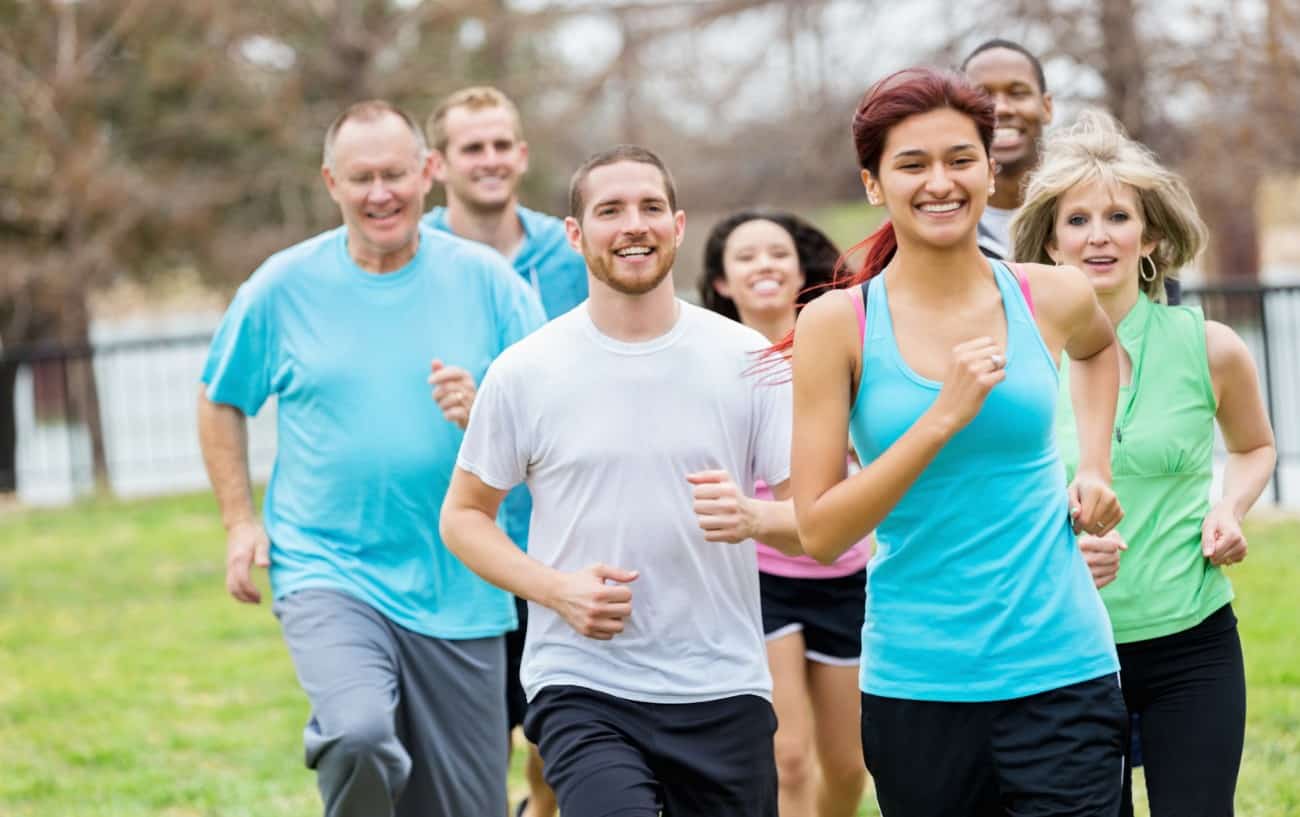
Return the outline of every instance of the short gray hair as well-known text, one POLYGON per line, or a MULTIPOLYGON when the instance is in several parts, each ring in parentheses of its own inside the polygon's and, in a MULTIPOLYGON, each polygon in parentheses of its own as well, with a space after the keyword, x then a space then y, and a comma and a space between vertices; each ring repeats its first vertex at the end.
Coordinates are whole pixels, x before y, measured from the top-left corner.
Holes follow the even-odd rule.
POLYGON ((323 166, 333 168, 333 148, 339 131, 346 122, 354 120, 365 122, 372 122, 388 115, 395 115, 404 122, 416 140, 418 155, 422 158, 428 151, 427 141, 422 131, 411 116, 399 107, 385 100, 379 99, 372 99, 352 104, 336 117, 327 129, 324 139, 322 161, 323 166))

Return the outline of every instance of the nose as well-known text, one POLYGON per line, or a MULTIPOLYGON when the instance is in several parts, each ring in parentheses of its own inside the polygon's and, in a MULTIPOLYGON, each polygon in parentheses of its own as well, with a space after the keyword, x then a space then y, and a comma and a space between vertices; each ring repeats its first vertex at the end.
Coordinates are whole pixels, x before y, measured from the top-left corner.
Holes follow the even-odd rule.
POLYGON ((995 118, 1001 118, 1011 115, 1010 96, 1004 92, 997 92, 992 94, 995 107, 995 118))
POLYGON ((1088 241, 1090 244, 1101 245, 1107 243, 1109 239, 1106 223, 1101 219, 1092 219, 1088 234, 1088 241))
POLYGON ((927 176, 925 186, 926 191, 937 198, 943 198, 952 188, 952 181, 943 162, 935 162, 927 176))
POLYGON ((367 198, 371 200, 385 200, 392 195, 387 181, 381 176, 377 175, 374 180, 370 185, 367 192, 367 198))

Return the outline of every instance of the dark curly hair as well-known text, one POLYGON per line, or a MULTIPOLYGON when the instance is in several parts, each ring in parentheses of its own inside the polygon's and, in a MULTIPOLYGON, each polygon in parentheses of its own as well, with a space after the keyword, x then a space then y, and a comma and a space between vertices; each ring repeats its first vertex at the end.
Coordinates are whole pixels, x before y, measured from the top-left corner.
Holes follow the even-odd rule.
POLYGON ((705 244, 704 259, 704 271, 698 285, 702 305, 735 321, 740 320, 734 301, 717 292, 714 282, 724 277, 724 252, 727 240, 733 231, 741 225, 754 220, 766 220, 781 226, 792 238, 805 284, 798 296, 797 303, 803 304, 833 285, 840 265, 840 252, 831 240, 817 228, 802 218, 784 211, 757 208, 737 212, 719 221, 712 229, 705 244))

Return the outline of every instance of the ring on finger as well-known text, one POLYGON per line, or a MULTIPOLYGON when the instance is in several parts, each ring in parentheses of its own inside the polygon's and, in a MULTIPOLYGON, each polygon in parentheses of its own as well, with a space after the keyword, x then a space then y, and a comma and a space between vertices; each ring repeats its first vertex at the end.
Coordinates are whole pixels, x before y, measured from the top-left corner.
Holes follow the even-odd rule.
POLYGON ((992 353, 989 357, 995 371, 1005 366, 1005 357, 998 353, 992 353))

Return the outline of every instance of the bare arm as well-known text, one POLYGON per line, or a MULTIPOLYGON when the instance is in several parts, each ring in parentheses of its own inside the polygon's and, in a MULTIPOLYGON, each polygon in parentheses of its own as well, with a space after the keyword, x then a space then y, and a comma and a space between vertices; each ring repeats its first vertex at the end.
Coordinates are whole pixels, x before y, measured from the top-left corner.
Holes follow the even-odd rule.
POLYGON ((227 590, 237 600, 250 603, 260 603, 261 595, 250 575, 250 566, 269 567, 269 542, 254 509, 248 463, 246 416, 238 409, 227 404, 214 403, 207 398, 204 388, 200 387, 198 402, 198 428, 200 445, 206 469, 216 497, 227 536, 227 590))
POLYGON ((1124 516, 1111 487, 1111 445, 1119 383, 1118 345, 1109 319, 1098 303, 1091 284, 1082 272, 1072 267, 1044 267, 1040 265, 1026 265, 1036 286, 1035 303, 1041 305, 1039 323, 1045 340, 1059 342, 1070 359, 1070 389, 1079 442, 1080 460, 1074 481, 1069 488, 1075 530, 1102 536, 1114 528, 1124 516))
POLYGON ((1220 323, 1206 321, 1206 338, 1211 377, 1218 406, 1216 415, 1228 452, 1222 498, 1207 515, 1202 531, 1202 553, 1216 564, 1231 564, 1245 559, 1247 548, 1245 538, 1240 529, 1240 522, 1258 499, 1267 484, 1276 461, 1275 441, 1261 394, 1257 370, 1246 345, 1232 329, 1220 323))
POLYGON ((763 500, 745 496, 726 471, 716 470, 689 474, 686 479, 693 485, 694 510, 708 542, 737 543, 754 538, 786 555, 795 556, 803 554, 798 534, 789 480, 770 487, 775 501, 763 500))
POLYGON ((624 630, 624 619, 631 615, 632 591, 623 584, 636 580, 638 572, 597 564, 573 573, 562 572, 545 565, 520 550, 496 524, 495 518, 506 491, 492 487, 470 472, 458 467, 454 471, 440 517, 440 533, 445 544, 470 569, 490 583, 556 611, 581 635, 607 641, 624 630))
POLYGON ((846 480, 844 469, 844 441, 847 437, 854 376, 860 357, 856 320, 852 306, 840 291, 820 296, 803 310, 796 325, 794 352, 794 443, 792 453, 792 477, 794 505, 804 552, 828 565, 873 530, 899 501, 945 444, 975 416, 991 388, 1005 378, 1005 370, 994 362, 995 355, 1006 354, 987 337, 956 345, 940 394, 926 412, 880 456, 846 480))

